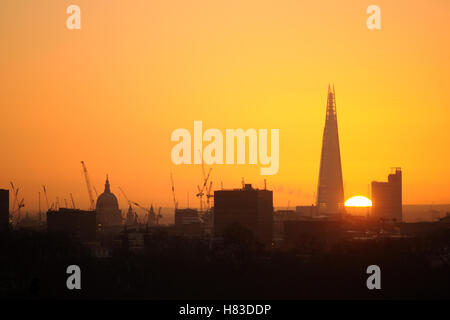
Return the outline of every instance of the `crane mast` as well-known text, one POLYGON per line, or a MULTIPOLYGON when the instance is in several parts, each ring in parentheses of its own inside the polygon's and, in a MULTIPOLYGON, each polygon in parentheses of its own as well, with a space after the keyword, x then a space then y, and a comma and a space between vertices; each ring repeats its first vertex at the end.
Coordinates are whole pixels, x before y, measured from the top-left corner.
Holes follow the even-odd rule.
POLYGON ((98 193, 94 185, 93 188, 93 189, 97 198, 98 198, 98 193))
POLYGON ((201 186, 197 186, 198 191, 199 191, 196 195, 200 200, 200 212, 203 212, 203 197, 205 194, 205 188, 207 188, 207 184, 209 180, 212 169, 213 168, 210 168, 207 175, 205 175, 205 172, 202 166, 203 176, 203 181, 202 188, 199 187, 201 186))
POLYGON ((156 217, 156 224, 159 224, 159 218, 163 218, 162 217, 161 213, 162 207, 159 207, 157 216, 156 217))
POLYGON ((90 204, 90 208, 91 210, 95 210, 95 201, 94 201, 92 189, 88 173, 86 166, 84 162, 85 161, 81 161, 82 166, 84 174, 87 187, 89 196, 90 204))
POLYGON ((211 191, 213 182, 211 180, 210 183, 208 190, 207 188, 207 195, 206 193, 207 201, 207 211, 209 211, 211 207, 210 204, 210 198, 215 196, 211 194, 211 191))
POLYGON ((47 208, 47 212, 50 208, 48 199, 45 185, 43 185, 43 189, 46 201, 47 208))
POLYGON ((119 189, 122 194, 127 202, 129 206, 131 206, 131 202, 126 195, 122 188, 119 186, 119 189))
POLYGON ((73 209, 75 209, 76 208, 74 200, 72 193, 70 193, 71 200, 73 209))
POLYGON ((161 211, 162 207, 159 207, 157 215, 155 212, 153 208, 153 205, 151 205, 150 209, 148 209, 135 202, 132 201, 131 203, 135 205, 137 207, 146 211, 147 213, 147 225, 158 225, 159 223, 159 218, 162 218, 161 211))
POLYGON ((176 201, 175 192, 174 185, 173 176, 171 172, 170 176, 171 180, 171 185, 173 198, 175 210, 179 209, 178 208, 178 202, 176 201))
POLYGON ((13 183, 11 180, 10 184, 12 188, 14 196, 14 200, 13 201, 11 210, 14 212, 16 203, 17 202, 18 192, 20 190, 16 189, 15 188, 13 183))
POLYGON ((18 212, 17 217, 16 225, 17 224, 21 223, 20 222, 21 216, 20 212, 22 207, 24 207, 25 206, 23 197, 18 203, 17 214, 18 212))
POLYGON ((41 195, 39 191, 38 193, 38 212, 39 224, 41 224, 41 195))

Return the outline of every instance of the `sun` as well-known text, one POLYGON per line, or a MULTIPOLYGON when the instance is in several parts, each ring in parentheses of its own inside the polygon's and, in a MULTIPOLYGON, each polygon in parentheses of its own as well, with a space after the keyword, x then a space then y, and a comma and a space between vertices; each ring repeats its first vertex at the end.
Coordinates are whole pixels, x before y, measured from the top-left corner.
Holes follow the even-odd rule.
POLYGON ((348 207, 371 207, 372 205, 372 201, 366 197, 362 196, 354 196, 345 201, 345 206, 348 207))

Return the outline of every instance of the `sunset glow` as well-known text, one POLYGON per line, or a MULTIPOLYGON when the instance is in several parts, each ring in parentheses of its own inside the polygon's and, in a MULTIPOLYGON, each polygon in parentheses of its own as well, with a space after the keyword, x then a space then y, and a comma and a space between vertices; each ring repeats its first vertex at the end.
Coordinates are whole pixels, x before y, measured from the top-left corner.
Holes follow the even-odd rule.
MULTIPOLYGON (((303 301, 382 300, 450 300, 450 147, 450 40, 450 0, 283 0, 192 0, 0 0, 0 300, 16 300, 19 306, 28 306, 27 301, 64 300, 111 301, 115 310, 121 300, 147 301, 142 313, 160 314, 165 318, 285 318, 307 314, 303 301)), ((389 310, 382 312, 375 306, 381 320, 386 320, 389 310)), ((100 313, 114 309, 98 303, 100 313)), ((310 313, 321 312, 313 302, 310 313)))
POLYGON ((371 207, 372 205, 372 201, 366 197, 362 196, 355 196, 350 198, 345 202, 345 206, 348 207, 371 207))
MULTIPOLYGON (((82 30, 66 30, 66 8, 72 2, 51 0, 48 6, 43 6, 41 0, 22 1, 3 1, 0 16, 3 49, 0 53, 0 90, 2 102, 0 131, 4 153, 10 155, 1 159, 0 188, 8 188, 11 180, 19 189, 28 210, 38 210, 38 192, 46 185, 50 202, 70 197, 71 192, 79 208, 89 208, 89 200, 80 163, 84 159, 89 170, 92 185, 101 191, 108 173, 112 191, 118 198, 120 209, 129 207, 117 187, 122 186, 130 199, 149 207, 152 203, 164 206, 173 206, 169 172, 173 174, 180 206, 199 205, 195 196, 202 173, 201 165, 173 165, 170 153, 175 144, 170 138, 174 129, 185 128, 193 133, 193 120, 203 120, 204 131, 214 127, 224 133, 226 129, 247 128, 279 129, 279 170, 267 180, 267 187, 274 190, 274 206, 290 203, 305 205, 315 202, 328 83, 335 84, 343 177, 346 194, 354 194, 372 181, 383 179, 387 168, 394 166, 408 168, 403 203, 449 203, 450 149, 441 147, 448 143, 448 126, 450 93, 446 77, 450 72, 449 12, 450 1, 377 1, 384 12, 382 30, 367 30, 365 19, 368 2, 304 1, 288 1, 276 5, 271 1, 133 1, 132 6, 123 1, 76 1, 82 11, 82 30)), ((260 165, 251 165, 247 159, 244 165, 213 165, 212 189, 240 187, 242 177, 261 188, 265 178, 260 173, 260 165)))

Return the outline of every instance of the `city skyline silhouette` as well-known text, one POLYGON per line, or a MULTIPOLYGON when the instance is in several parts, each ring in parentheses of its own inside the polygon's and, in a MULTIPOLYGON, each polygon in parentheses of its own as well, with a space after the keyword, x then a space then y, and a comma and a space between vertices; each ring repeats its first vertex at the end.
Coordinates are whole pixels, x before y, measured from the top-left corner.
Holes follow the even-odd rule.
MULTIPOLYGON (((79 207, 90 208, 79 161, 84 160, 88 164, 93 186, 101 191, 106 173, 138 203, 171 206, 169 173, 173 173, 181 201, 195 203, 194 193, 201 178, 199 166, 174 166, 170 160, 170 133, 177 128, 189 127, 196 118, 202 120, 206 128, 280 128, 280 170, 266 182, 276 193, 274 200, 276 206, 285 207, 289 204, 309 205, 316 202, 323 125, 324 91, 328 83, 335 83, 339 98, 340 140, 346 199, 355 195, 369 196, 370 181, 384 179, 389 167, 398 166, 404 168, 404 204, 450 204, 447 157, 446 140, 449 96, 443 76, 450 67, 447 57, 450 49, 447 41, 442 41, 450 22, 436 17, 444 17, 448 3, 433 6, 414 2, 406 7, 397 3, 382 3, 387 12, 381 31, 371 31, 365 26, 365 6, 344 6, 328 1, 321 5, 313 3, 291 3, 272 8, 267 4, 252 2, 242 6, 201 1, 197 4, 178 4, 180 10, 174 13, 168 4, 139 2, 134 7, 112 3, 106 7, 94 2, 80 6, 85 20, 81 30, 67 30, 63 20, 66 16, 64 3, 59 3, 46 8, 37 1, 30 1, 28 11, 13 1, 6 1, 1 14, 2 30, 9 30, 12 24, 18 26, 4 36, 4 49, 0 54, 3 73, 0 79, 3 118, 7 120, 0 129, 8 156, 1 159, 0 188, 8 188, 11 180, 19 188, 30 211, 38 209, 38 193, 46 184, 50 198, 68 199, 71 192, 79 207), (322 21, 327 21, 336 28, 325 28, 322 21), (254 15, 253 7, 259 8, 260 15, 254 15), (421 23, 410 24, 411 18, 421 23), (236 22, 225 29, 230 20, 236 22), (121 21, 120 28, 112 21, 121 21)), ((239 185, 242 176, 258 187, 264 184, 256 166, 214 166, 213 185, 214 189, 239 185)), ((116 188, 121 209, 128 205, 116 188)))
POLYGON ((450 152, 449 143, 450 93, 447 76, 450 72, 450 1, 321 1, 192 1, 48 0, 3 0, 0 5, 0 105, 0 299, 24 300, 98 300, 145 300, 148 315, 163 309, 164 318, 182 318, 188 315, 211 318, 237 315, 225 311, 264 305, 269 319, 276 318, 283 306, 290 306, 293 314, 306 314, 299 300, 422 300, 450 298, 450 152))

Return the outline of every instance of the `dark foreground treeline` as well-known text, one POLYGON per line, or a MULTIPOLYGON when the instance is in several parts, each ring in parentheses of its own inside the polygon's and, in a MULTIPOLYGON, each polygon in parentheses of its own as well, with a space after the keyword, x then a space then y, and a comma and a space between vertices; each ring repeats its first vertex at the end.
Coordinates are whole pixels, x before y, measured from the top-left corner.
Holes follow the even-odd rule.
POLYGON ((418 239, 381 239, 369 241, 343 242, 318 250, 305 250, 304 246, 287 252, 280 250, 265 251, 255 246, 246 234, 232 232, 221 246, 211 247, 208 242, 174 238, 161 234, 149 236, 143 249, 137 254, 127 248, 127 242, 113 250, 111 258, 93 258, 88 250, 75 241, 63 236, 22 230, 0 234, 0 298, 97 298, 155 299, 361 299, 450 298, 450 267, 444 260, 449 255, 450 236, 449 232, 418 239), (66 267, 74 264, 81 267, 82 289, 69 291, 66 286, 66 267), (368 290, 366 286, 366 267, 373 264, 381 266, 381 290, 368 290))

